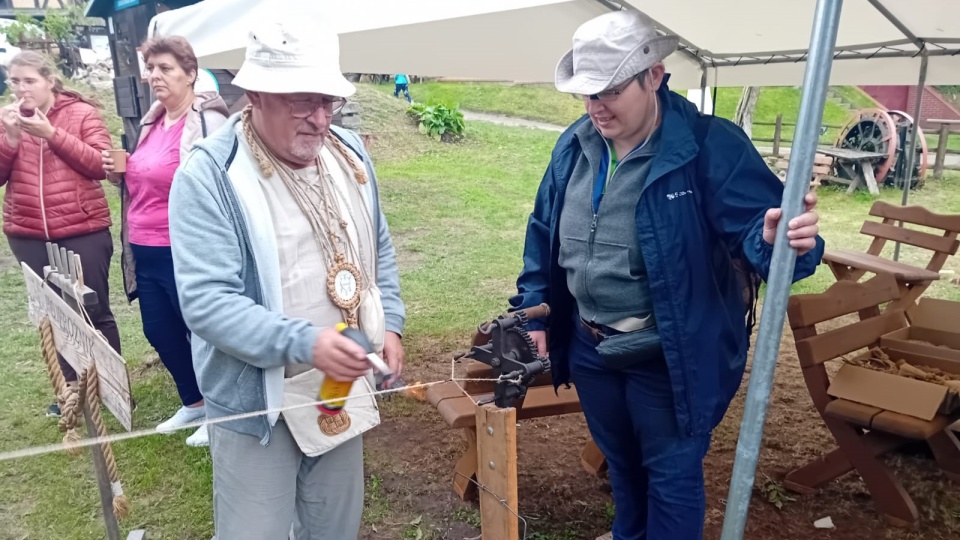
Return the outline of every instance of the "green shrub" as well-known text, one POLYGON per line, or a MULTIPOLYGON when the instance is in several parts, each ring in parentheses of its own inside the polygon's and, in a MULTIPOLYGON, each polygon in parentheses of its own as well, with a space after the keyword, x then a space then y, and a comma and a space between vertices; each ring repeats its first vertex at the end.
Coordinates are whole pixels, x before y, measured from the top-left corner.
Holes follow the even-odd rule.
POLYGON ((407 110, 408 114, 418 122, 420 132, 438 140, 449 142, 455 138, 461 136, 464 130, 464 119, 458 105, 450 106, 443 103, 429 102, 425 103, 416 103, 407 110))

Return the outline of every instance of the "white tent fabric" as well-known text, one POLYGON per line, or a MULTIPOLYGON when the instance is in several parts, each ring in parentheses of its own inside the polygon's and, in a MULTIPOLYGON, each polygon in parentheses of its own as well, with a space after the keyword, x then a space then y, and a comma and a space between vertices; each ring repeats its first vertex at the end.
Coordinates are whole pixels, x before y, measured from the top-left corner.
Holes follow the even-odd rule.
MULTIPOLYGON (((572 34, 579 24, 610 9, 636 8, 650 15, 663 29, 681 36, 683 47, 666 61, 674 89, 699 88, 705 70, 708 84, 719 86, 790 86, 801 85, 815 4, 813 0, 622 0, 618 3, 606 0, 420 0, 404 2, 393 0, 208 0, 155 16, 150 30, 161 35, 182 35, 192 42, 204 68, 238 69, 252 21, 286 12, 291 17, 325 22, 341 34, 342 69, 347 72, 374 73, 409 73, 423 76, 525 82, 552 82, 555 63, 570 46, 572 34)), ((960 0, 845 0, 830 85, 873 84, 914 85, 919 73, 921 45, 929 56, 927 84, 954 84, 960 82, 960 0)))
MULTIPOLYGON (((664 2, 657 0, 626 0, 630 5, 646 13, 667 29, 681 36, 690 55, 700 56, 708 71, 709 83, 721 86, 777 86, 801 84, 816 2, 812 0, 730 0, 721 2, 692 0, 664 2)), ((879 85, 915 85, 919 74, 920 58, 919 43, 923 43, 929 55, 927 84, 953 84, 960 81, 960 0, 844 0, 830 83, 834 85, 874 84, 879 85)))
POLYGON ((185 36, 193 45, 203 68, 237 69, 242 62, 249 29, 254 21, 280 13, 290 13, 290 17, 321 21, 341 34, 341 67, 344 72, 393 74, 399 72, 423 76, 527 82, 552 82, 554 68, 561 55, 569 48, 573 32, 584 21, 610 10, 594 0, 418 0, 409 2, 374 0, 206 0, 197 4, 157 15, 151 23, 151 33, 185 36))

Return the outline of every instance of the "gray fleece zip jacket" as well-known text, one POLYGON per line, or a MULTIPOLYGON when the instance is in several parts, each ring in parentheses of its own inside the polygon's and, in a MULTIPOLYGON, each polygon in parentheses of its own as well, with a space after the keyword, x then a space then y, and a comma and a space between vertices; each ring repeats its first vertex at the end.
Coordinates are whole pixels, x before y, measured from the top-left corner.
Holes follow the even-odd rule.
MULTIPOLYGON (((228 175, 240 145, 235 128, 239 118, 239 113, 229 119, 226 126, 197 144, 177 171, 170 192, 170 237, 179 299, 184 320, 192 333, 193 360, 200 390, 205 399, 207 416, 211 419, 266 409, 265 370, 291 364, 311 364, 318 329, 306 320, 292 318, 266 308, 263 287, 253 253, 250 230, 237 194, 228 175)), ((378 232, 377 261, 377 284, 381 291, 386 330, 402 334, 406 308, 401 300, 396 256, 384 214, 375 211, 375 228, 378 232)), ((333 126, 330 136, 337 136, 363 159, 377 206, 379 202, 377 182, 371 161, 358 135, 333 126)), ((264 445, 268 444, 272 427, 265 415, 218 424, 230 430, 259 437, 264 445)))

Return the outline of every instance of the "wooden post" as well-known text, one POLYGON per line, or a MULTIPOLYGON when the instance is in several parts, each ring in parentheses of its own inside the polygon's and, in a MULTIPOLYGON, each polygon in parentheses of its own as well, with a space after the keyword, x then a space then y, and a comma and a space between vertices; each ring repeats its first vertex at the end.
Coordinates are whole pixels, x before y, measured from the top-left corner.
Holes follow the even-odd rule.
MULTIPOLYGON (((65 303, 77 313, 81 313, 80 305, 89 310, 98 300, 95 292, 77 282, 77 268, 81 266, 79 256, 61 247, 57 249, 56 244, 48 244, 48 254, 52 252, 54 256, 50 258, 50 271, 47 277, 56 282, 61 291, 61 295, 65 303), (89 293, 93 293, 92 298, 89 293)), ((104 521, 108 540, 121 540, 118 521, 113 509, 113 495, 105 457, 100 445, 92 445, 91 449, 93 464, 99 490, 104 521)), ((87 396, 80 395, 83 405, 83 414, 88 438, 95 438, 99 435, 92 418, 87 396)))
MULTIPOLYGON (((91 445, 91 449, 94 468, 99 490, 104 521, 108 540, 121 540, 118 522, 113 509, 113 495, 105 458, 100 445, 91 445)), ((86 426, 87 435, 90 439, 98 437, 98 433, 92 418, 86 396, 79 396, 83 401, 83 414, 86 426)))
MULTIPOLYGON (((97 371, 109 381, 106 387, 99 387, 101 397, 115 415, 127 429, 131 429, 130 385, 125 363, 117 353, 103 343, 103 338, 96 335, 82 317, 81 305, 86 310, 98 302, 97 294, 83 283, 82 265, 79 255, 51 243, 46 243, 49 265, 44 270, 44 277, 61 290, 59 298, 49 289, 42 286, 39 278, 26 265, 22 265, 27 286, 29 303, 28 312, 32 319, 49 316, 56 336, 70 335, 68 339, 56 340, 57 349, 78 373, 82 373, 85 361, 104 368, 97 371)), ((122 540, 119 525, 113 509, 114 495, 104 454, 100 445, 91 445, 91 453, 100 495, 107 540, 122 540)), ((86 396, 82 394, 83 414, 88 438, 99 437, 86 396)), ((141 539, 145 537, 144 530, 131 531, 130 538, 141 539)))
POLYGON ((476 420, 478 444, 478 480, 482 487, 480 491, 481 531, 484 540, 519 540, 519 527, 516 442, 516 408, 499 409, 491 405, 477 407, 476 420))
POLYGON ((780 151, 782 128, 782 112, 776 116, 775 130, 773 138, 773 155, 776 157, 780 157, 780 151))
POLYGON ((942 123, 940 126, 939 137, 935 161, 933 178, 938 180, 942 178, 944 168, 946 152, 948 145, 948 140, 950 133, 949 129, 950 125, 946 123, 942 123))

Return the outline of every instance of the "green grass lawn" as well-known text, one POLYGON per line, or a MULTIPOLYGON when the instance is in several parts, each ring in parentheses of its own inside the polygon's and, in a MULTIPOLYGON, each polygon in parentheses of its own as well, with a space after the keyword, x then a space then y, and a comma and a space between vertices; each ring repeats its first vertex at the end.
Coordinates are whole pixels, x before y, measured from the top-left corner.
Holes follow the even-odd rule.
MULTIPOLYGON (((582 104, 568 95, 558 92, 551 84, 519 85, 496 83, 472 83, 426 82, 410 85, 411 94, 415 101, 424 102, 435 100, 453 105, 458 104, 464 109, 506 115, 560 125, 568 125, 584 113, 582 104)), ((784 124, 796 124, 801 96, 799 87, 764 87, 761 92, 754 115, 753 138, 758 139, 772 139, 775 129, 773 125, 757 125, 774 123, 778 114, 782 114, 784 124)), ((721 87, 716 90, 716 115, 729 119, 733 118, 742 90, 738 87, 721 87)), ((837 102, 827 100, 822 123, 831 126, 842 126, 851 118, 851 112, 837 102)), ((835 91, 859 108, 877 107, 876 102, 856 87, 833 87, 835 91)), ((819 141, 824 144, 834 144, 841 131, 836 127, 829 127, 819 141)), ((785 125, 781 134, 788 147, 795 131, 795 125, 785 125)), ((393 84, 368 85, 386 95, 392 96, 393 84)), ((926 133, 930 154, 936 152, 937 134, 926 133)), ((960 151, 960 133, 949 138, 948 148, 960 151)), ((759 142, 763 146, 770 146, 770 142, 759 142)), ((686 94, 682 89, 676 91, 686 94)))
MULTIPOLYGON (((928 153, 932 156, 936 154, 939 142, 939 133, 930 133, 929 130, 924 133, 926 140, 928 149, 928 153)), ((960 132, 955 132, 948 135, 948 139, 947 148, 956 151, 960 151, 960 132)))
POLYGON ((859 88, 855 86, 844 86, 840 87, 831 87, 834 91, 842 96, 854 106, 858 108, 873 108, 878 106, 877 102, 871 97, 859 88))
MULTIPOLYGON (((417 102, 439 101, 453 105, 459 104, 462 109, 500 114, 561 125, 568 125, 584 114, 583 104, 569 95, 560 93, 551 85, 533 84, 529 85, 492 83, 468 83, 427 82, 410 85, 411 97, 417 102)), ((382 92, 392 96, 394 89, 392 84, 370 85, 382 92)))
MULTIPOLYGON (((520 267, 525 223, 557 133, 468 122, 465 141, 454 145, 438 143, 421 136, 403 114, 405 103, 363 84, 358 95, 369 123, 364 129, 378 134, 371 147, 382 185, 382 201, 399 252, 402 286, 409 319, 405 339, 411 371, 430 369, 419 352, 436 343, 449 343, 505 308, 520 267)), ((185 447, 186 431, 175 435, 146 437, 113 445, 125 490, 133 505, 133 515, 122 523, 124 529, 146 528, 150 539, 203 540, 212 536, 211 467, 208 450, 185 447)), ((0 538, 83 539, 103 537, 89 458, 56 454, 0 463, 0 538)), ((54 421, 42 416, 53 395, 40 359, 38 334, 26 319, 23 280, 5 242, 0 242, 0 407, 0 452, 55 442, 61 438, 54 421)), ((152 427, 179 407, 171 377, 153 362, 156 358, 142 334, 137 306, 124 302, 117 256, 113 257, 111 300, 117 317, 139 407, 135 415, 135 428, 152 427)), ((368 470, 368 506, 362 538, 418 538, 411 525, 425 509, 412 508, 379 484, 379 470, 368 470)), ((422 99, 424 87, 461 96, 475 96, 491 89, 487 103, 519 108, 518 102, 536 104, 529 116, 542 120, 576 114, 570 98, 545 89, 466 85, 466 91, 440 84, 411 86, 415 98, 422 99), (549 104, 545 96, 563 97, 549 104)), ((862 193, 851 198, 836 190, 822 189, 820 206, 828 247, 865 248, 868 241, 857 232, 873 199, 862 193)), ((911 199, 938 212, 960 209, 960 178, 955 176, 938 183, 931 182, 911 199)), ((833 281, 823 266, 815 277, 796 285, 795 291, 821 291, 833 281)), ((931 295, 960 300, 960 287, 939 283, 929 290, 931 295)), ((540 540, 574 538, 544 531, 535 531, 540 540)), ((790 102, 792 95, 785 89, 771 92, 781 102, 790 102)), ((114 216, 119 215, 115 190, 108 189, 114 216)), ((407 414, 401 406, 390 406, 384 416, 407 414)), ((900 195, 887 189, 882 198, 896 200, 900 195)), ((770 104, 760 109, 765 118, 775 110, 770 104)), ((908 250, 904 259, 917 262, 917 254, 908 250)), ((109 430, 116 433, 120 428, 111 420, 109 430)), ((954 257, 948 267, 960 271, 954 257)))
MULTIPOLYGON (((567 125, 581 116, 584 111, 582 103, 563 93, 557 92, 552 85, 516 85, 496 83, 467 83, 428 82, 410 85, 411 94, 415 101, 425 102, 435 100, 451 104, 459 104, 462 109, 507 115, 561 125, 567 125)), ((782 114, 784 123, 795 123, 798 115, 800 100, 800 89, 795 87, 768 87, 762 89, 754 116, 753 138, 772 139, 774 132, 774 125, 758 125, 755 123, 774 123, 778 114, 782 114)), ((729 119, 733 117, 742 91, 739 87, 717 88, 716 115, 729 119)), ((825 107, 823 123, 830 125, 843 125, 850 117, 849 111, 836 102, 828 101, 825 107)), ((820 140, 825 143, 833 143, 836 139, 840 130, 831 127, 820 140)), ((370 85, 383 93, 392 95, 393 85, 370 85)), ((782 138, 789 139, 793 138, 794 126, 783 127, 782 138)))

